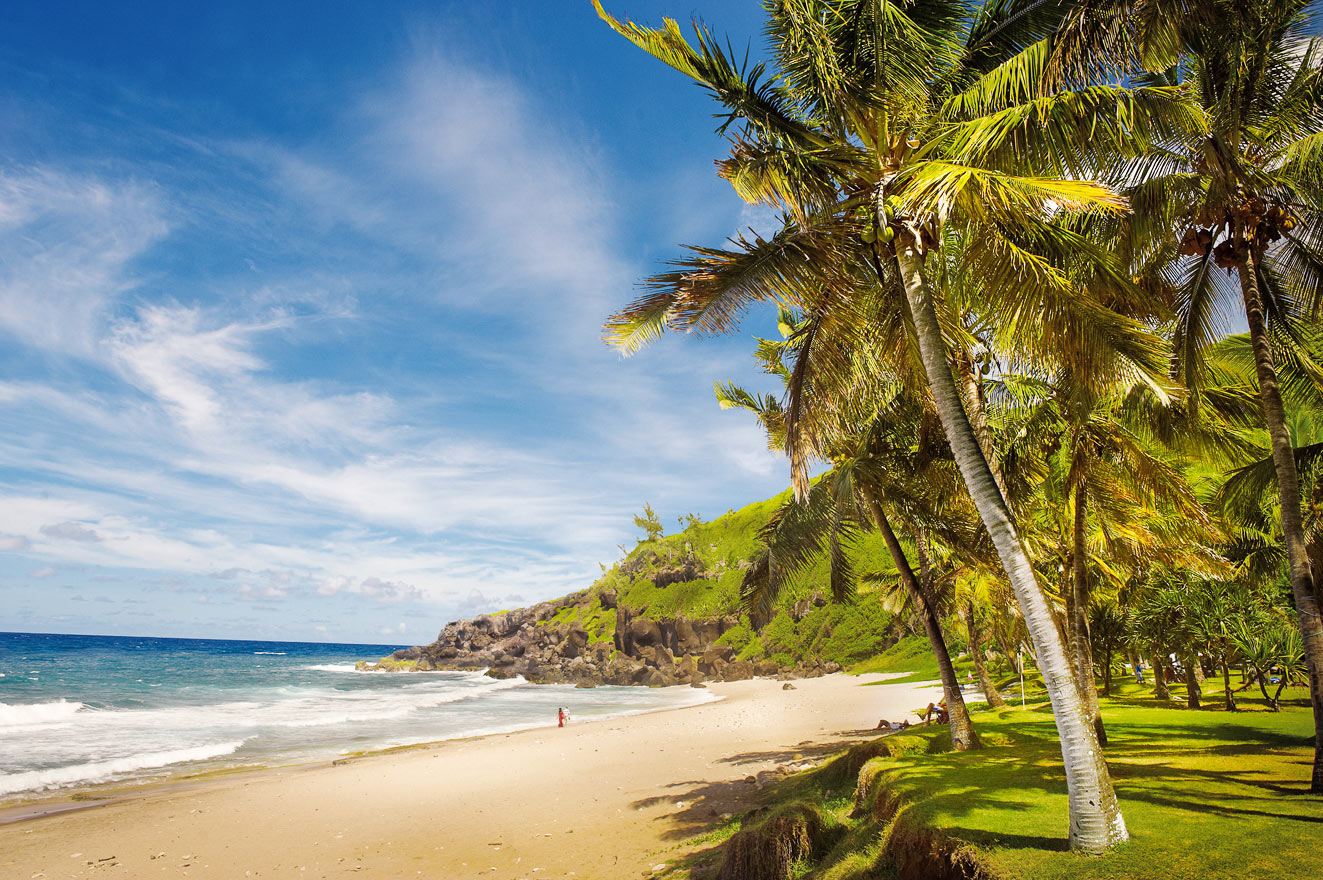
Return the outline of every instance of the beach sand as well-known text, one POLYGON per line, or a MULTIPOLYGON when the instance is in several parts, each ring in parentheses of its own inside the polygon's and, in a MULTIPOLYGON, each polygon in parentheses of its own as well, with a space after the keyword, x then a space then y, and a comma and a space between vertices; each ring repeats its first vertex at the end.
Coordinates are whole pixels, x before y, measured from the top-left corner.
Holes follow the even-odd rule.
POLYGON ((0 825, 0 878, 122 877, 413 878, 636 878, 685 854, 688 838, 753 805, 756 791, 785 768, 822 758, 872 736, 879 718, 902 719, 941 692, 911 684, 878 684, 886 677, 836 675, 793 682, 793 691, 773 679, 711 684, 709 690, 725 699, 688 708, 425 746, 316 765, 230 774, 194 784, 149 788, 102 806, 0 825))

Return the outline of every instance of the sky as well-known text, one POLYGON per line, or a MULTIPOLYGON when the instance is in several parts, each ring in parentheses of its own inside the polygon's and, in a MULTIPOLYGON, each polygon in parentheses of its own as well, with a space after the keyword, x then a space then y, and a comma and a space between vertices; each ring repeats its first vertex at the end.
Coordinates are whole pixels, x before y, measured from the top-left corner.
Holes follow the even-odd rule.
MULTIPOLYGON (((429 642, 449 619, 546 600, 586 586, 638 538, 631 517, 650 502, 670 531, 689 512, 708 519, 785 489, 788 471, 749 418, 717 408, 712 382, 734 378, 762 391, 775 389, 753 366, 751 333, 775 333, 765 313, 728 338, 670 335, 629 359, 601 341, 601 322, 640 293, 637 284, 690 244, 715 245, 741 229, 769 227, 770 214, 744 205, 713 172, 725 149, 705 93, 608 30, 586 0, 507 0, 487 3, 311 2, 195 4, 6 0, 0 21, 0 630, 412 644, 429 642)), ((740 50, 761 38, 757 3, 620 0, 610 11, 648 23, 698 16, 740 50)))

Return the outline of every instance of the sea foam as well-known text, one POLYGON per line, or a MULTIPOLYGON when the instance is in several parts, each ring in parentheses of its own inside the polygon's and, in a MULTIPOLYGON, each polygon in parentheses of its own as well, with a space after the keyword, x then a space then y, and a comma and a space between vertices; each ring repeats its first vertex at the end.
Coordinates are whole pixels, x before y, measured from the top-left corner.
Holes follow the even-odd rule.
POLYGON ((73 715, 85 707, 82 702, 59 701, 29 704, 12 704, 0 703, 0 730, 11 728, 64 722, 71 720, 73 715))
POLYGON ((243 745, 243 740, 210 744, 187 748, 147 752, 104 761, 0 775, 0 796, 26 791, 43 790, 74 785, 106 782, 144 770, 160 768, 175 764, 212 759, 232 754, 243 745))

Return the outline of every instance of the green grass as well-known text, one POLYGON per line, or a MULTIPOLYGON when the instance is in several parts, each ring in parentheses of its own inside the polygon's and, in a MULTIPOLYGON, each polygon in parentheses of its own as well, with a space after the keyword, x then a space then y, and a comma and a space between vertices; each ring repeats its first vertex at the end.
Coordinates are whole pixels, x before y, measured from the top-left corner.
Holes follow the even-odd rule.
MULTIPOLYGON (((1068 799, 1055 725, 1041 690, 1031 687, 1029 707, 977 711, 972 715, 985 748, 972 753, 951 753, 947 728, 921 726, 859 745, 814 769, 790 776, 759 797, 771 810, 810 802, 819 805, 833 832, 828 850, 797 869, 795 876, 820 880, 890 880, 897 875, 889 847, 930 847, 938 838, 978 865, 985 877, 1021 880, 1228 880, 1232 878, 1317 878, 1323 874, 1323 799, 1307 794, 1312 752, 1312 717, 1303 688, 1287 689, 1282 713, 1271 712, 1247 691, 1240 695, 1242 712, 1223 712, 1219 682, 1210 679, 1204 686, 1205 709, 1185 710, 1182 689, 1173 685, 1173 702, 1157 704, 1149 687, 1117 678, 1112 698, 1102 698, 1102 709, 1110 740, 1106 755, 1132 840, 1103 856, 1081 856, 1067 850, 1068 799), (861 779, 865 790, 905 804, 892 822, 869 809, 853 810, 855 790, 861 779)), ((703 847, 677 862, 667 877, 712 877, 721 857, 719 846, 738 826, 730 820, 689 843, 703 847)), ((922 647, 907 639, 886 655, 858 665, 853 671, 905 671, 904 658, 922 659, 922 647)), ((935 668, 916 671, 915 678, 935 677, 935 668)))
POLYGON ((1055 726, 1046 705, 975 714, 975 724, 992 747, 973 753, 926 754, 887 759, 878 781, 909 803, 898 822, 910 833, 925 827, 972 846, 977 857, 994 875, 1052 880, 1056 878, 1221 878, 1316 877, 1323 873, 1323 799, 1306 794, 1312 749, 1312 718, 1307 708, 1292 707, 1281 713, 1198 711, 1161 707, 1137 695, 1102 701, 1110 742, 1106 754, 1132 840, 1103 857, 1083 857, 1066 851, 1067 796, 1055 726))

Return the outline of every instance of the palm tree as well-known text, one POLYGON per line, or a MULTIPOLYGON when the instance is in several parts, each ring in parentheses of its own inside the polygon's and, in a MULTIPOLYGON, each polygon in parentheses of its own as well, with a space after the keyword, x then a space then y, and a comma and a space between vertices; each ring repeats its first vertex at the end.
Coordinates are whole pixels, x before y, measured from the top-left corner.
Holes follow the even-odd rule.
MULTIPOLYGON (((858 530, 872 526, 881 534, 895 569, 897 581, 923 625, 939 669, 954 749, 963 751, 980 747, 978 737, 967 710, 942 629, 939 600, 923 556, 923 576, 918 578, 881 502, 898 473, 913 485, 931 475, 932 444, 913 446, 913 438, 926 436, 921 423, 923 413, 901 396, 880 405, 869 427, 838 426, 830 433, 837 438, 829 455, 834 467, 815 482, 804 499, 791 498, 779 509, 760 533, 763 549, 743 580, 742 595, 746 606, 769 619, 782 585, 824 551, 829 559, 832 594, 840 600, 852 597, 856 587, 848 551, 858 530), (851 450, 849 444, 854 432, 867 439, 851 450)), ((755 395, 731 383, 717 382, 715 394, 722 408, 738 408, 755 414, 768 436, 769 448, 785 452, 785 412, 773 395, 755 395)), ((777 317, 783 340, 760 340, 756 355, 764 370, 788 384, 793 376, 783 361, 795 354, 797 336, 804 324, 803 317, 783 308, 777 317)))
POLYGON ((958 611, 966 630, 970 653, 981 690, 991 708, 1003 708, 1007 704, 988 672, 985 646, 985 636, 988 631, 984 614, 1004 605, 997 580, 983 571, 969 570, 958 576, 956 584, 958 611))
POLYGON ((1029 533, 1030 542, 1049 544, 1035 556, 1064 560, 1061 591, 1065 608, 1064 629, 1084 702, 1102 744, 1107 742, 1098 702, 1088 617, 1095 587, 1107 580, 1118 590, 1133 570, 1158 563, 1204 569, 1215 563, 1215 556, 1203 546, 1211 537, 1208 517, 1179 469, 1176 455, 1162 445, 1149 423, 1155 415, 1154 405, 1135 406, 1134 399, 1151 397, 1146 387, 1118 384, 1106 389, 1082 388, 1067 375, 1048 382, 1007 375, 1000 378, 1004 397, 1014 396, 1017 406, 1002 406, 1003 415, 1014 427, 1018 440, 1010 474, 1018 484, 1027 481, 1018 472, 1033 469, 1039 491, 1024 520, 1046 534, 1029 533))
POLYGON ((1283 351, 1293 340, 1295 318, 1303 311, 1317 311, 1323 284, 1323 43, 1307 37, 1309 3, 1300 0, 1258 0, 1250 4, 1226 0, 1171 19, 1174 30, 1167 35, 1183 50, 1183 65, 1158 78, 1169 82, 1182 72, 1208 121, 1207 131, 1194 138, 1172 141, 1150 168, 1126 172, 1142 179, 1131 191, 1136 241, 1150 241, 1164 231, 1168 237, 1161 247, 1137 243, 1133 249, 1162 274, 1154 281, 1175 288, 1180 306, 1175 371, 1192 390, 1203 381, 1204 351, 1222 330, 1218 314, 1237 302, 1247 318, 1255 376, 1280 499, 1280 521, 1314 704, 1315 746, 1311 791, 1323 794, 1323 628, 1319 624, 1320 602, 1307 551, 1296 466, 1278 372, 1283 351))
MULTIPOLYGON (((1149 337, 1136 322, 1106 307, 1113 294, 1136 295, 1135 288, 1103 250, 1059 221, 1072 213, 1122 211, 1123 199, 1091 181, 1099 150, 1125 150, 1156 137, 1175 137, 1196 124, 1175 89, 1098 86, 1072 92, 1040 94, 1057 6, 990 2, 975 12, 953 0, 924 0, 903 6, 881 0, 786 0, 767 6, 778 76, 766 80, 764 65, 739 66, 701 26, 691 46, 673 20, 654 30, 614 19, 594 0, 600 15, 621 35, 706 87, 727 109, 723 131, 738 122, 732 154, 721 171, 744 199, 785 209, 786 225, 771 241, 738 239, 735 250, 700 248, 608 324, 608 336, 629 350, 653 339, 669 325, 718 332, 730 330, 749 303, 768 300, 801 306, 812 321, 801 363, 815 365, 819 393, 842 392, 852 380, 835 370, 835 349, 848 344, 880 300, 901 293, 899 312, 912 324, 924 377, 966 486, 1016 595, 1052 702, 1070 794, 1069 842, 1073 848, 1099 852, 1128 837, 1093 727, 1087 721, 1062 639, 1011 513, 971 425, 953 375, 929 274, 949 233, 967 241, 966 268, 979 278, 981 293, 997 304, 1000 326, 1043 358, 1060 360, 1062 338, 1092 339, 1094 346, 1071 346, 1073 373, 1091 375, 1120 353, 1134 369, 1158 376, 1149 337), (1069 277, 1062 266, 1081 252, 1095 257, 1087 274, 1069 277), (1090 355, 1105 350, 1104 365, 1090 355)), ((788 396, 787 431, 797 492, 807 492, 805 460, 814 440, 813 408, 797 395, 809 372, 806 365, 788 396)))

